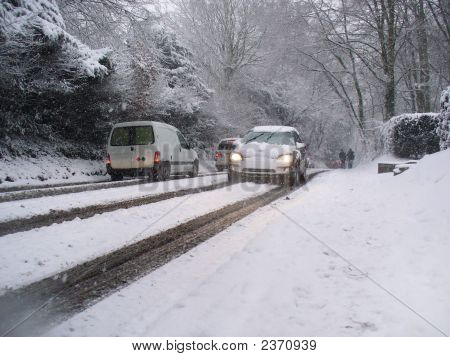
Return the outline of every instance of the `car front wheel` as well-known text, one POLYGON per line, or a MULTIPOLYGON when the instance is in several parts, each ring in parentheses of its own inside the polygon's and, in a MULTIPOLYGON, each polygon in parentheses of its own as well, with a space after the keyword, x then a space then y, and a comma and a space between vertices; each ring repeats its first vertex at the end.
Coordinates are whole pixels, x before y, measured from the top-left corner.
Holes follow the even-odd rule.
POLYGON ((306 169, 306 167, 303 173, 300 173, 299 183, 304 184, 305 184, 307 180, 306 169))
POLYGON ((301 180, 301 176, 300 167, 296 165, 290 174, 288 179, 288 183, 289 187, 295 187, 299 185, 301 180))
POLYGON ((235 173, 231 170, 229 168, 228 173, 228 181, 230 184, 237 183, 239 180, 239 175, 235 173))

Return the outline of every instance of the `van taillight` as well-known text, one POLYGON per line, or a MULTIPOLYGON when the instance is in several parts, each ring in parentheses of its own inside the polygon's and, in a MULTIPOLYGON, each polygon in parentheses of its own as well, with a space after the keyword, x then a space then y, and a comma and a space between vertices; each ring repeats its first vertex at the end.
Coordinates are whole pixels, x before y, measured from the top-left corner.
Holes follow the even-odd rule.
POLYGON ((220 152, 216 152, 215 155, 215 159, 218 159, 222 157, 222 154, 220 152))
POLYGON ((111 157, 109 153, 108 152, 106 159, 106 164, 111 164, 111 157))
POLYGON ((159 164, 161 161, 161 155, 159 151, 156 151, 154 154, 154 164, 159 164))

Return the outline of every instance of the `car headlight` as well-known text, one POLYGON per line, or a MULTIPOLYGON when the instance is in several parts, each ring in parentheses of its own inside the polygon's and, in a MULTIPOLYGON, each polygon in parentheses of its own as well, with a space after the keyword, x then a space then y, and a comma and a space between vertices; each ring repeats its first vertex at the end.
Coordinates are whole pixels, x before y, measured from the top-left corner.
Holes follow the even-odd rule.
POLYGON ((286 154, 282 155, 277 158, 277 162, 280 163, 287 165, 292 164, 293 160, 293 155, 291 154, 286 154))
POLYGON ((236 152, 232 152, 230 156, 230 160, 234 162, 239 162, 243 160, 243 158, 241 154, 236 152))

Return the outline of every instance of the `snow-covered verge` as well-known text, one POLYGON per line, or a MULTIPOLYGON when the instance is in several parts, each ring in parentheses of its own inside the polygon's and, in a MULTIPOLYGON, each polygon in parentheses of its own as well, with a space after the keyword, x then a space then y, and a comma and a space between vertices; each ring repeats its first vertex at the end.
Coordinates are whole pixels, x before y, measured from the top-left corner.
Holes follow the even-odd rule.
POLYGON ((321 175, 290 196, 290 200, 280 200, 255 212, 223 232, 161 268, 107 298, 52 330, 49 335, 130 336, 417 336, 437 336, 450 333, 450 275, 447 268, 450 255, 450 204, 450 149, 425 157, 415 166, 400 175, 376 174, 376 163, 352 170, 338 170, 321 175))
MULTIPOLYGON (((109 181, 110 177, 106 172, 105 161, 97 159, 102 157, 102 150, 91 145, 64 142, 56 138, 54 143, 35 138, 26 140, 16 138, 7 140, 0 144, 0 189, 27 186, 44 186, 56 184, 67 184, 85 182, 109 181)), ((216 172, 214 160, 200 160, 199 174, 216 172)))
POLYGON ((102 214, 83 220, 79 219, 25 232, 7 235, 0 237, 0 295, 4 294, 8 289, 13 289, 53 275, 82 263, 143 239, 225 206, 267 192, 275 187, 271 185, 259 185, 252 183, 242 183, 211 191, 166 200, 148 205, 144 205, 102 214))
POLYGON ((23 186, 32 186, 67 183, 104 181, 110 178, 106 175, 105 162, 96 160, 70 159, 63 156, 51 155, 46 156, 26 157, 3 156, 0 160, 0 188, 4 187, 23 186))

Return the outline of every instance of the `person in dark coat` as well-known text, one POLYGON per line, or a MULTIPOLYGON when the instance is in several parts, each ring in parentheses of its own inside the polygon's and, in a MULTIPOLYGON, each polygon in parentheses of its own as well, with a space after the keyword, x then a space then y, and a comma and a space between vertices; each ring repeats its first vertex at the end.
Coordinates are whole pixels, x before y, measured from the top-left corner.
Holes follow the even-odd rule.
POLYGON ((347 153, 346 157, 348 162, 348 169, 351 169, 353 165, 353 162, 355 157, 354 153, 351 148, 350 148, 347 153))
POLYGON ((345 170, 346 155, 343 149, 342 148, 339 154, 339 158, 341 162, 341 168, 344 168, 345 170))

